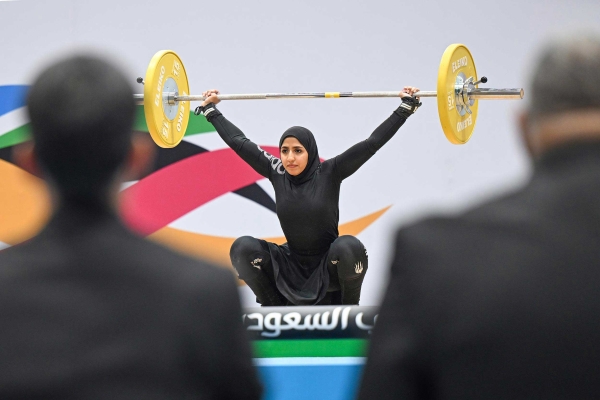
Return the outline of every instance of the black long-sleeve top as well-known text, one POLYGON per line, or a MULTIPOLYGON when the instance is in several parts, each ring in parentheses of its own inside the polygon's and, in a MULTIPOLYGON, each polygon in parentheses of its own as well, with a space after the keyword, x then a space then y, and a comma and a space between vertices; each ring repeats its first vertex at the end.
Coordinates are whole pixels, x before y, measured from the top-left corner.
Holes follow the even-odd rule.
POLYGON ((275 191, 277 215, 289 247, 295 253, 302 255, 315 255, 325 253, 338 236, 339 210, 339 197, 341 182, 355 172, 385 144, 390 140, 410 115, 400 108, 373 131, 367 139, 356 144, 334 158, 324 161, 311 179, 299 185, 294 184, 286 178, 284 167, 279 159, 263 150, 245 136, 243 132, 216 110, 208 114, 207 118, 213 125, 222 139, 245 161, 257 172, 271 181, 275 191))

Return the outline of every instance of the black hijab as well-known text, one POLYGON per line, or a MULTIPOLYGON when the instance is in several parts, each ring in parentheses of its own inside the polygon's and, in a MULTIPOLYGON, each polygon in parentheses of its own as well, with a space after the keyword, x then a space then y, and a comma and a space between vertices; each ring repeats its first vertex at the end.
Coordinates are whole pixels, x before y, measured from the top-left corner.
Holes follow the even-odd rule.
POLYGON ((286 170, 285 174, 286 178, 291 182, 295 184, 301 184, 309 180, 320 166, 320 160, 316 141, 311 131, 303 127, 295 126, 286 130, 281 137, 279 144, 280 150, 283 142, 287 137, 294 137, 304 146, 308 153, 308 160, 307 165, 303 172, 296 176, 291 176, 286 170))

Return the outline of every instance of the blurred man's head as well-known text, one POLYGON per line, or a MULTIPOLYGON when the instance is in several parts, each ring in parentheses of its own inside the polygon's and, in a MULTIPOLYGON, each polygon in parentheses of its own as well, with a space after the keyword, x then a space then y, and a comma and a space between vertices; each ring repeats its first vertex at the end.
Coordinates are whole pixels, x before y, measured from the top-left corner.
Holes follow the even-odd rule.
POLYGON ((569 37, 552 41, 543 49, 533 69, 530 87, 527 93, 529 104, 528 110, 523 116, 521 124, 527 146, 533 155, 537 156, 549 149, 568 142, 586 140, 600 140, 600 36, 590 34, 569 37))
POLYGON ((136 151, 132 145, 135 106, 132 89, 125 77, 116 67, 94 56, 79 55, 64 59, 46 68, 35 80, 28 93, 27 102, 34 145, 28 162, 26 156, 19 156, 30 169, 37 169, 48 181, 62 201, 97 201, 106 202, 122 175, 131 165, 133 155, 136 151))

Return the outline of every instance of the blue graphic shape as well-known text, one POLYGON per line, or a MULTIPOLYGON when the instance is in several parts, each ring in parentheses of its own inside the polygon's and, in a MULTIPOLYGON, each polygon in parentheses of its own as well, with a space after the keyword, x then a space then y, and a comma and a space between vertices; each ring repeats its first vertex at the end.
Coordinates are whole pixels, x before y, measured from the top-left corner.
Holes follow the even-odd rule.
POLYGON ((17 109, 25 106, 26 96, 29 85, 7 85, 5 86, 0 86, 0 116, 1 116, 17 109))
POLYGON ((364 365, 326 365, 312 366, 290 365, 288 366, 259 366, 258 370, 265 389, 264 400, 351 400, 356 397, 364 365))

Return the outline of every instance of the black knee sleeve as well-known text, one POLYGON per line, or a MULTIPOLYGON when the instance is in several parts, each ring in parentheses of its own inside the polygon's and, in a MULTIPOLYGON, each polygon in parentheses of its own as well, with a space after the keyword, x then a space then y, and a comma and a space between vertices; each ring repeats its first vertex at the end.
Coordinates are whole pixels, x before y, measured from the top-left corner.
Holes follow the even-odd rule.
POLYGON ((230 250, 230 258, 233 266, 236 270, 240 278, 244 280, 256 277, 260 272, 263 266, 270 262, 270 256, 269 252, 264 250, 261 244, 256 238, 249 236, 242 236, 234 241, 230 250))
POLYGON ((366 250, 364 246, 355 236, 345 235, 337 238, 333 243, 330 248, 328 259, 328 263, 336 267, 339 283, 341 290, 342 304, 358 304, 360 297, 361 286, 368 268, 368 258, 366 250))
POLYGON ((328 262, 337 266, 338 276, 340 280, 355 279, 364 275, 368 268, 368 259, 365 247, 355 236, 345 235, 337 238, 330 247, 328 262))
POLYGON ((244 236, 235 240, 230 250, 230 258, 233 266, 236 270, 240 279, 244 280, 257 297, 257 301, 264 306, 276 306, 285 305, 285 300, 277 289, 273 278, 262 269, 266 267, 270 269, 270 253, 264 248, 258 239, 248 236, 244 236))

